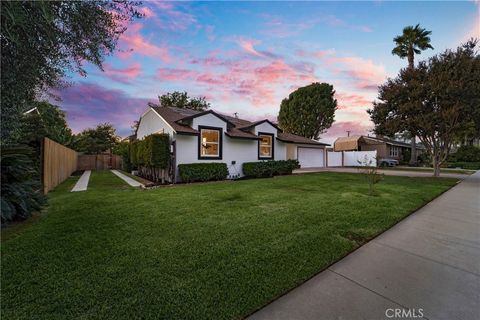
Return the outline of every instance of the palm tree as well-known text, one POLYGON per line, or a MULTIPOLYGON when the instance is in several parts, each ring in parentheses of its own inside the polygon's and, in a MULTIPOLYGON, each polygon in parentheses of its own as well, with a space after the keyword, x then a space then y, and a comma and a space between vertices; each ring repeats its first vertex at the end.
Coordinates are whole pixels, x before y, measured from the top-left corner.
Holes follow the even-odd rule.
MULTIPOLYGON (((401 58, 408 58, 408 66, 410 69, 414 69, 414 55, 419 54, 423 51, 429 49, 433 49, 430 43, 430 39, 429 35, 433 32, 422 29, 418 23, 416 26, 408 26, 404 28, 402 34, 394 38, 394 41, 396 45, 392 51, 392 55, 397 55, 401 58)), ((410 164, 415 166, 417 161, 416 148, 415 133, 411 132, 411 153, 410 164)))

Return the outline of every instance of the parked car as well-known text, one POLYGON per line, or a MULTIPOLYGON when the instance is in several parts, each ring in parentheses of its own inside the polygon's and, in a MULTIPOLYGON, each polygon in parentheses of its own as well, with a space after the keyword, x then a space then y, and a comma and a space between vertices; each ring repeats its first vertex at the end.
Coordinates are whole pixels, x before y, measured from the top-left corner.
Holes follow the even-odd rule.
POLYGON ((394 159, 386 158, 382 159, 380 159, 379 166, 382 167, 388 166, 389 167, 393 167, 398 165, 399 163, 399 161, 394 159))

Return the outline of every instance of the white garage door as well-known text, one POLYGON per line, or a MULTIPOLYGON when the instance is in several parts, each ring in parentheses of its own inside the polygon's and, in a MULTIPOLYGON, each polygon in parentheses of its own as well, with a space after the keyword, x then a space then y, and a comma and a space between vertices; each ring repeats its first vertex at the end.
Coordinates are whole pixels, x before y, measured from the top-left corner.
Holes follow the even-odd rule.
POLYGON ((301 168, 316 167, 323 167, 324 165, 324 149, 298 147, 300 148, 297 149, 298 154, 297 155, 301 168))

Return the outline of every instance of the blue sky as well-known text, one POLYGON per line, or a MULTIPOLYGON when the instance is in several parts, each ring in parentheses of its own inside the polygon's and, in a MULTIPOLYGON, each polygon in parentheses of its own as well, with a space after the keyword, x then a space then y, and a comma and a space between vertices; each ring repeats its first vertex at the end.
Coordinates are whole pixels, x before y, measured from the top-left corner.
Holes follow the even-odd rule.
POLYGON ((431 31, 432 44, 435 49, 422 53, 416 60, 424 59, 448 48, 454 48, 471 36, 480 37, 478 2, 394 2, 386 1, 364 2, 189 2, 163 2, 145 1, 140 9, 146 16, 131 23, 119 42, 120 51, 105 59, 105 73, 92 66, 87 66, 88 76, 71 75, 72 86, 60 92, 62 100, 58 104, 67 111, 69 123, 77 132, 101 122, 112 122, 121 136, 129 135, 131 125, 145 110, 147 101, 157 102, 157 96, 173 90, 186 91, 193 96, 206 96, 215 110, 227 114, 237 113, 246 119, 276 118, 281 100, 298 87, 317 81, 332 83, 336 90, 339 107, 333 127, 322 136, 327 140, 346 134, 346 130, 361 134, 367 133, 372 126, 365 111, 376 97, 376 87, 406 65, 406 61, 391 55, 393 39, 405 26, 418 24, 431 31))

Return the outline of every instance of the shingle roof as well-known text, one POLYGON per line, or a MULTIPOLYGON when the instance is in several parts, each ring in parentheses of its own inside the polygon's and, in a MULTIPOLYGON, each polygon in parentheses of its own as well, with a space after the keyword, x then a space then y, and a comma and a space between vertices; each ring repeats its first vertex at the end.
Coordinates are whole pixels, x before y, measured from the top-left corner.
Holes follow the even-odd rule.
MULTIPOLYGON (((153 105, 149 106, 162 117, 177 133, 192 134, 198 134, 198 131, 188 126, 177 123, 177 121, 182 119, 191 115, 190 112, 195 110, 173 108, 161 107, 153 105), (179 112, 180 109, 183 112, 179 112)), ((199 111, 194 111, 197 113, 199 111)))
MULTIPOLYGON (((337 138, 334 143, 334 147, 335 151, 342 151, 354 150, 358 149, 358 141, 363 143, 372 145, 377 144, 384 144, 384 143, 393 145, 398 146, 406 147, 410 147, 409 143, 398 141, 392 139, 381 137, 376 137, 362 136, 356 135, 358 136, 341 137, 337 138)), ((423 146, 417 145, 417 149, 423 149, 423 146)))
POLYGON ((303 144, 318 145, 329 146, 329 144, 322 143, 311 139, 300 136, 293 134, 281 132, 279 132, 277 136, 277 139, 284 142, 303 144))
POLYGON ((254 139, 260 139, 256 135, 250 132, 249 129, 263 122, 267 121, 279 129, 277 139, 284 142, 293 143, 319 145, 329 145, 313 140, 292 134, 284 133, 275 125, 266 119, 261 121, 253 122, 246 120, 217 113, 213 111, 200 111, 188 109, 169 107, 163 107, 153 104, 148 105, 163 118, 177 133, 186 134, 198 134, 198 130, 196 130, 187 125, 181 123, 182 121, 191 119, 207 113, 211 113, 221 118, 229 124, 225 133, 228 136, 233 138, 254 139))

